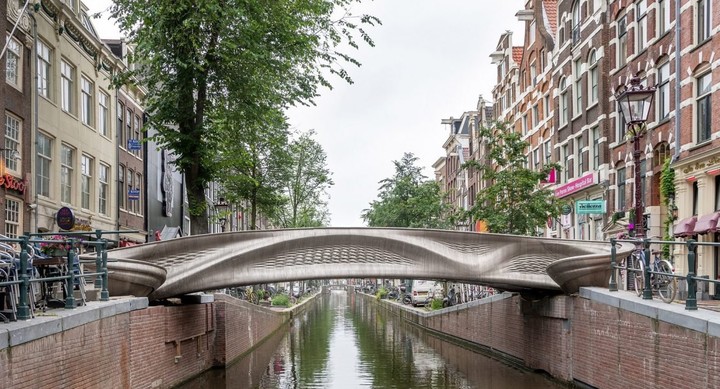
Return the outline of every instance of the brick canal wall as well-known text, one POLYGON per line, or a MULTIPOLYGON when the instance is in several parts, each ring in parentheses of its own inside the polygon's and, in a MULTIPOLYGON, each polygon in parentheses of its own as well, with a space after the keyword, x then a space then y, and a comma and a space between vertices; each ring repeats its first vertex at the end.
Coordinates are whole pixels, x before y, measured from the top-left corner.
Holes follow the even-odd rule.
POLYGON ((591 288, 582 290, 579 296, 561 296, 529 302, 518 295, 505 294, 431 313, 426 313, 396 304, 381 302, 382 307, 403 318, 435 332, 453 337, 491 351, 502 357, 531 369, 546 371, 559 380, 580 383, 599 388, 649 388, 654 387, 691 388, 720 388, 720 313, 703 310, 692 312, 684 311, 684 305, 646 302, 626 292, 611 294, 605 290, 591 288))
POLYGON ((71 311, 60 311, 57 318, 43 317, 24 322, 0 325, 0 389, 15 388, 65 387, 70 388, 168 388, 187 380, 214 366, 224 366, 250 351, 275 331, 282 329, 295 312, 305 309, 312 299, 292 310, 276 311, 225 296, 217 295, 213 303, 187 305, 147 307, 147 299, 142 306, 114 311, 111 306, 105 306, 102 314, 89 311, 94 304, 71 311))

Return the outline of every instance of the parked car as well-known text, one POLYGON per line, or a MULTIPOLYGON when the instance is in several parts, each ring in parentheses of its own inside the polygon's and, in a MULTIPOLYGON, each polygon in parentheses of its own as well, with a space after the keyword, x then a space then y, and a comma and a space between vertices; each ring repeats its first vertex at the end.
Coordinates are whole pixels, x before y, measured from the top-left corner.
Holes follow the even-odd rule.
POLYGON ((413 280, 411 287, 411 297, 413 306, 424 305, 428 304, 432 300, 434 292, 435 286, 435 281, 425 280, 413 280))

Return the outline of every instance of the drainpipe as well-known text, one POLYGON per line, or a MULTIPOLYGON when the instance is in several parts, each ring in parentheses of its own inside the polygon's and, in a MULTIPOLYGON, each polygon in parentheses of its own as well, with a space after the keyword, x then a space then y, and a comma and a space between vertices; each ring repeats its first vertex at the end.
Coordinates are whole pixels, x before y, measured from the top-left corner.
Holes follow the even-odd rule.
MULTIPOLYGON (((32 85, 34 92, 34 109, 33 126, 35 141, 32 143, 30 163, 32 172, 36 172, 37 166, 33 170, 32 166, 35 162, 37 158, 33 158, 37 152, 37 144, 39 136, 39 111, 38 107, 39 103, 39 96, 38 85, 39 81, 37 67, 37 44, 38 40, 37 27, 37 22, 35 16, 30 12, 28 12, 28 16, 33 20, 33 51, 30 57, 31 59, 31 69, 34 73, 34 85, 32 85)), ((33 210, 34 226, 31 230, 33 232, 39 232, 39 187, 36 179, 33 179, 34 202, 35 206, 33 210)))
POLYGON ((681 72, 681 42, 680 38, 681 26, 681 19, 680 15, 681 7, 681 0, 675 0, 675 12, 676 16, 675 35, 675 72, 676 76, 675 89, 675 130, 674 134, 675 138, 675 148, 671 163, 675 162, 679 159, 681 143, 680 142, 680 121, 681 117, 680 110, 680 104, 681 82, 680 78, 681 72))
MULTIPOLYGON (((119 156, 120 152, 119 145, 120 147, 120 133, 123 129, 116 129, 116 147, 115 151, 116 155, 116 161, 115 170, 117 178, 115 181, 117 186, 120 177, 118 176, 120 164, 119 156)), ((116 230, 120 231, 120 200, 122 195, 125 187, 116 189, 116 230)), ((119 105, 119 87, 115 87, 115 107, 117 112, 119 105)), ((114 117, 114 121, 117 125, 117 116, 120 113, 116 112, 114 117)), ((117 235, 118 243, 121 237, 120 232, 117 235)), ((124 111, 120 114, 124 115, 124 111)))

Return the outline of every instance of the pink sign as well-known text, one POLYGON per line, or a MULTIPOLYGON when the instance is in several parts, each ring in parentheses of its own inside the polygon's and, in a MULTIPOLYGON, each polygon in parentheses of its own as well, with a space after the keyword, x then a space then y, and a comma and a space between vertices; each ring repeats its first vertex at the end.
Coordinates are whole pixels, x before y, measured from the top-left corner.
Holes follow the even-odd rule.
POLYGON ((580 178, 570 182, 560 187, 555 190, 555 197, 561 198, 586 188, 591 186, 595 184, 595 179, 594 181, 595 174, 594 172, 590 172, 580 178))

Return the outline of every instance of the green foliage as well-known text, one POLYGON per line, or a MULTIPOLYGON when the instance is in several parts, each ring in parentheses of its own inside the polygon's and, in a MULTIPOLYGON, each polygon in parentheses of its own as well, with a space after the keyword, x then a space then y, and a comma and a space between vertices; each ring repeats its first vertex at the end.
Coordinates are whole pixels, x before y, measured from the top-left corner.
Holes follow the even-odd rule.
POLYGON ((490 127, 479 129, 480 137, 488 142, 487 157, 485 162, 470 161, 464 165, 476 169, 489 184, 478 192, 475 206, 468 212, 473 220, 484 220, 490 232, 523 235, 534 235, 535 231, 545 225, 549 217, 556 218, 560 215, 563 202, 555 197, 553 192, 540 186, 540 182, 546 178, 552 169, 561 169, 557 163, 547 164, 538 172, 527 168, 525 153, 530 143, 522 140, 522 136, 514 131, 505 123, 495 123, 490 127))
POLYGON ((386 288, 382 287, 376 292, 376 298, 377 300, 384 299, 386 298, 389 292, 386 288))
MULTIPOLYGON (((672 215, 672 211, 670 201, 671 198, 675 198, 675 171, 670 166, 671 159, 667 158, 664 162, 660 177, 660 193, 667 211, 667 216, 664 221, 663 225, 664 227, 663 240, 668 241, 673 240, 673 236, 671 234, 671 229, 675 220, 672 215)), ((662 257, 669 260, 671 248, 669 244, 662 244, 662 257)))
POLYGON ((257 290, 256 294, 259 300, 264 300, 265 298, 265 291, 261 289, 257 290))
POLYGON ((288 296, 283 294, 278 294, 272 297, 271 304, 273 306, 278 306, 289 307, 290 305, 290 300, 288 296))
MULTIPOLYGON (((208 224, 205 188, 224 172, 217 154, 228 141, 221 130, 259 129, 265 125, 269 113, 280 112, 292 104, 312 104, 321 87, 332 87, 327 75, 335 75, 348 82, 353 82, 344 66, 348 64, 359 66, 359 62, 344 51, 344 47, 356 50, 360 39, 371 47, 375 44, 362 27, 380 24, 378 19, 369 15, 353 16, 349 9, 360 0, 276 0, 272 1, 248 0, 114 0, 111 11, 119 27, 134 46, 128 61, 136 64, 132 69, 113 78, 116 85, 140 83, 146 93, 144 103, 147 112, 151 112, 149 125, 159 131, 154 140, 162 147, 172 150, 177 157, 176 166, 186 177, 192 235, 207 232, 208 224)), ((245 185, 255 185, 256 177, 252 176, 245 185)))
POLYGON ((362 217, 369 227, 399 227, 422 228, 448 228, 454 225, 457 213, 447 204, 443 202, 443 195, 437 182, 428 179, 421 172, 421 168, 415 165, 418 159, 411 153, 405 153, 401 161, 393 161, 395 168, 395 176, 380 181, 378 199, 370 203, 370 208, 363 210, 362 217))
POLYGON ((443 299, 433 298, 430 305, 431 310, 435 310, 442 309, 443 307, 443 299))

